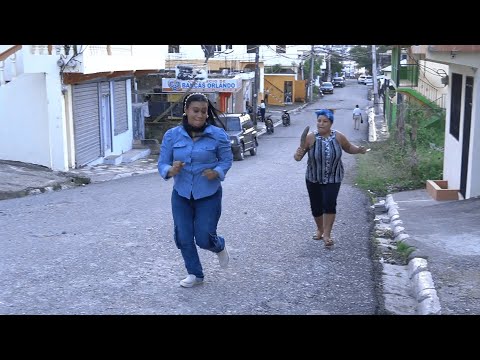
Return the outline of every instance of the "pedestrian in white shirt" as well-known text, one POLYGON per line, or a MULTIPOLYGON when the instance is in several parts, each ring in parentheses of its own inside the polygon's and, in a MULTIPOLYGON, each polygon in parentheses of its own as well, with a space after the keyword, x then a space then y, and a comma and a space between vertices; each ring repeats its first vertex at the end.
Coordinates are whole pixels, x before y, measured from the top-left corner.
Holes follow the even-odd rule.
POLYGON ((359 109, 359 105, 356 105, 355 109, 353 111, 354 128, 355 130, 359 130, 360 124, 360 122, 363 122, 362 117, 362 113, 360 107, 359 109))

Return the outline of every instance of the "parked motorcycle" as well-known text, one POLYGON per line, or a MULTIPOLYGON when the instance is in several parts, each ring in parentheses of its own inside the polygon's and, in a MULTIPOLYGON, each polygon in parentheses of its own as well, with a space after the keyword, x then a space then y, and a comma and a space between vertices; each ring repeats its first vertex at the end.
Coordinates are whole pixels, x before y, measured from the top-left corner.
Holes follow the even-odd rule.
POLYGON ((290 115, 287 110, 283 110, 282 118, 282 122, 283 126, 290 126, 290 115))
POLYGON ((268 134, 272 134, 274 133, 274 129, 273 120, 271 119, 271 115, 268 115, 265 119, 266 133, 268 134))

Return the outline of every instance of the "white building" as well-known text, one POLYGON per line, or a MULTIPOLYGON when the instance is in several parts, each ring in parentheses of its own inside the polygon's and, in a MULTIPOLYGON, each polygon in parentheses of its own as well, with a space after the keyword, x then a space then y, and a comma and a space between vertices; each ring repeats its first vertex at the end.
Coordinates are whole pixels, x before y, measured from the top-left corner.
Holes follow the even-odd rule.
POLYGON ((441 84, 447 84, 445 138, 443 169, 443 179, 431 179, 434 180, 447 180, 449 189, 458 189, 464 199, 480 196, 480 109, 478 105, 480 98, 480 49, 480 45, 419 45, 410 47, 412 55, 418 59, 448 66, 448 70, 441 76, 441 84))
POLYGON ((121 154, 131 149, 133 145, 131 83, 131 78, 137 74, 154 72, 164 68, 163 46, 103 45, 0 45, 0 140, 0 159, 18 161, 42 165, 55 170, 67 171, 68 169, 101 162, 108 156, 121 154))

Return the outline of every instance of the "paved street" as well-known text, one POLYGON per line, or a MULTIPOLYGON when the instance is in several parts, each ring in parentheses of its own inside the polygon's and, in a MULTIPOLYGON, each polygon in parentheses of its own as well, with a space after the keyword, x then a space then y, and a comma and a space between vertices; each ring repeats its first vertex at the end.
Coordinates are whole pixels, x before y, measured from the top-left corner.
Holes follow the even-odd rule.
POLYGON ((373 216, 367 196, 353 185, 355 157, 345 153, 344 162, 347 175, 339 194, 337 219, 332 233, 337 244, 331 249, 325 248, 322 243, 311 239, 314 229, 304 182, 305 161, 297 163, 292 158, 305 125, 315 126, 314 109, 320 107, 336 107, 335 127, 357 142, 366 138, 366 124, 355 134, 351 134, 351 110, 355 104, 366 105, 366 97, 361 91, 344 99, 341 93, 345 88, 292 115, 292 127, 276 127, 274 135, 261 137, 257 155, 234 164, 224 183, 223 211, 218 231, 225 236, 232 260, 228 270, 220 270, 215 254, 200 251, 205 271, 205 284, 191 289, 179 288, 178 281, 186 275, 181 257, 173 242, 170 206, 171 181, 166 182, 156 174, 135 176, 33 196, 0 201, 0 225, 3 230, 0 260, 0 314, 365 314, 381 314, 383 310, 376 285, 380 273, 371 259, 370 229, 373 216))

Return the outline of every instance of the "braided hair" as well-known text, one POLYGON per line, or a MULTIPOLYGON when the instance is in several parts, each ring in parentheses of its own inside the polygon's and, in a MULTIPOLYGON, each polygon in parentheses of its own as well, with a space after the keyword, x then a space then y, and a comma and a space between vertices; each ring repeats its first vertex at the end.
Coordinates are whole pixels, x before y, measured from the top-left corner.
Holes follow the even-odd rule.
POLYGON ((206 95, 202 93, 192 93, 185 97, 183 104, 184 114, 183 112, 182 123, 187 131, 192 128, 188 123, 186 112, 186 109, 190 106, 191 102, 207 102, 208 106, 207 111, 208 116, 205 125, 200 129, 194 129, 198 131, 202 131, 209 125, 213 125, 221 128, 225 130, 226 126, 220 118, 219 113, 220 113, 218 109, 216 109, 206 95))

